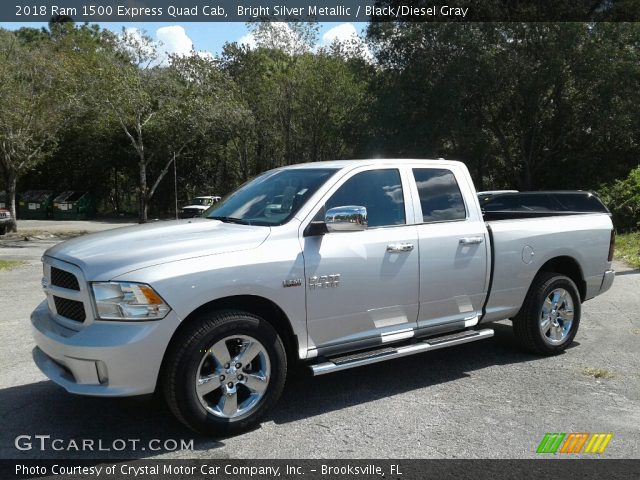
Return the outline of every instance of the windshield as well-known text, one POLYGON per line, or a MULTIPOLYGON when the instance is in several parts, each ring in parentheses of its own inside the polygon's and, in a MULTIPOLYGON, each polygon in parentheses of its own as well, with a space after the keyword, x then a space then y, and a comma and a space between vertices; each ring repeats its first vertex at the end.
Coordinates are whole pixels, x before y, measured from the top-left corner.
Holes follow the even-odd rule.
POLYGON ((283 224, 293 217, 310 196, 335 173, 336 169, 326 169, 315 168, 311 169, 299 169, 271 170, 259 176, 242 186, 222 201, 216 204, 204 213, 204 217, 228 222, 255 225, 273 226, 283 224))
POLYGON ((196 197, 191 201, 191 205, 196 205, 207 206, 212 204, 212 199, 208 198, 200 197, 196 197))

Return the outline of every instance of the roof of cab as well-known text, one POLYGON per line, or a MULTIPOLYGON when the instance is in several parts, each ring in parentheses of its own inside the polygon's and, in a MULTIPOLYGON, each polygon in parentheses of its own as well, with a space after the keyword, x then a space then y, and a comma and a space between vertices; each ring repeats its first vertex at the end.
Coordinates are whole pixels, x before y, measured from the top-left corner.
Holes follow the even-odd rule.
POLYGON ((327 168, 340 169, 348 167, 354 167, 373 165, 379 165, 392 166, 395 164, 418 164, 431 162, 441 164, 458 165, 462 165, 462 162, 452 160, 438 159, 411 159, 391 158, 389 159, 370 159, 348 160, 332 160, 316 162, 304 163, 280 167, 284 169, 297 169, 320 168, 327 168))

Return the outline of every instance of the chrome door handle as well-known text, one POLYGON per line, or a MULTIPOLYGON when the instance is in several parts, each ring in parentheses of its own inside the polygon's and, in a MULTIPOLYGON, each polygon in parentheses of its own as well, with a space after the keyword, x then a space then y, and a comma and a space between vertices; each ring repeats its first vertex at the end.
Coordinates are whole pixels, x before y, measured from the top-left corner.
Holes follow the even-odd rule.
POLYGON ((479 244, 483 242, 483 237, 479 236, 475 237, 464 237, 459 240, 459 243, 463 245, 468 245, 479 244))
POLYGON ((387 245, 387 249, 386 247, 387 252, 393 253, 408 252, 412 251, 414 249, 414 245, 410 243, 398 243, 394 244, 391 244, 387 245))

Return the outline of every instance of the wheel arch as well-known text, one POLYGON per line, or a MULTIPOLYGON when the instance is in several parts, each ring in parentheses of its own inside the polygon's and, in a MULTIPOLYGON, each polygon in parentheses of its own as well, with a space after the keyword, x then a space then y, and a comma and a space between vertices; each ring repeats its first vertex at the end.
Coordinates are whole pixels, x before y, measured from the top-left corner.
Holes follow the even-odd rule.
POLYGON ((583 272, 578 261, 570 256, 564 255, 552 258, 546 261, 540 268, 536 274, 536 278, 541 272, 552 273, 557 273, 569 277, 577 286, 581 302, 585 302, 587 287, 583 272))
MULTIPOLYGON (((166 358, 174 342, 185 328, 198 320, 204 313, 229 310, 239 310, 259 316, 269 323, 276 330, 283 342, 287 356, 287 360, 292 363, 298 360, 298 340, 292 329, 291 323, 285 312, 273 301, 265 297, 253 295, 234 295, 220 298, 210 301, 193 310, 180 324, 171 337, 164 354, 160 372, 164 371, 166 358)), ((158 383, 162 377, 161 372, 158 383)))

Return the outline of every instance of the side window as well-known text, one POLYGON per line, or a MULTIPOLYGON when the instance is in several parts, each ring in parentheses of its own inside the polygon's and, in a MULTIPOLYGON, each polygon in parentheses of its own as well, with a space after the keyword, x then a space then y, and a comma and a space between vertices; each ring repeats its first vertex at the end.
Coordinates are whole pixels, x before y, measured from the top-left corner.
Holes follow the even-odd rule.
POLYGON ((423 222, 436 222, 456 220, 466 219, 466 211, 461 193, 454 175, 451 171, 446 169, 416 168, 413 172, 419 194, 423 217, 423 222))
POLYGON ((369 227, 377 227, 406 224, 404 198, 400 174, 397 169, 381 169, 362 172, 355 175, 344 183, 325 204, 325 211, 331 208, 354 205, 367 207, 369 227))

